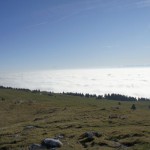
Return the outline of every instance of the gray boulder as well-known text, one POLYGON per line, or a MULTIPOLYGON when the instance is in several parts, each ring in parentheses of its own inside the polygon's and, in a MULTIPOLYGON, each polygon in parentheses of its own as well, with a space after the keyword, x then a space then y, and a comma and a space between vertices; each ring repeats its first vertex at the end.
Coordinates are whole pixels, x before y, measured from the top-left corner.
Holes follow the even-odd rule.
POLYGON ((62 142, 58 139, 51 138, 47 138, 43 140, 41 144, 43 146, 41 147, 46 147, 48 149, 54 148, 58 148, 63 146, 62 142))

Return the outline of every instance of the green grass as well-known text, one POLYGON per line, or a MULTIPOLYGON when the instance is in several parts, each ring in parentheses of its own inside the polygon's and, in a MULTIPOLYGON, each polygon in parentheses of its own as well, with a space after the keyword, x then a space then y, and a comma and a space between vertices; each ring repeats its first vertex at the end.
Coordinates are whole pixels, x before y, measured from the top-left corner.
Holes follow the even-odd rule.
POLYGON ((50 137, 54 137, 60 134, 64 134, 64 138, 62 139, 63 145, 62 150, 71 150, 88 149, 99 150, 113 150, 117 149, 116 146, 117 142, 123 144, 122 149, 126 148, 130 150, 150 150, 150 110, 148 107, 150 104, 150 102, 121 102, 121 105, 118 105, 118 101, 102 100, 97 100, 93 98, 84 98, 80 97, 70 96, 59 94, 53 94, 53 96, 50 96, 45 93, 36 93, 13 90, 5 89, 0 89, 0 149, 4 150, 15 149, 20 149, 25 150, 33 143, 39 143, 45 138, 50 137), (102 136, 94 139, 94 141, 87 143, 87 148, 86 148, 80 143, 78 138, 82 134, 88 131, 96 131, 102 133, 102 136), (121 116, 125 116, 125 119, 118 118, 110 119, 109 116, 114 114, 121 116), (130 109, 133 103, 136 105, 137 110, 133 111, 130 109), (3 96, 6 100, 1 100, 3 96), (29 128, 28 126, 33 126, 33 128, 29 128), (115 107, 119 107, 119 109, 115 109, 115 107))

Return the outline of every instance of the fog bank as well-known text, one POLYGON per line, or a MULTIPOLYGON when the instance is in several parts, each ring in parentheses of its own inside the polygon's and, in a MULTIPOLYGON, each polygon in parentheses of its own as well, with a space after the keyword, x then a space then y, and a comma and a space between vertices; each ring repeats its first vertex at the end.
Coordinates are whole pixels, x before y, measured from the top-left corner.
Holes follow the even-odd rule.
POLYGON ((113 69, 86 69, 62 70, 40 71, 31 72, 9 73, 0 73, 0 85, 20 88, 37 89, 56 92, 72 92, 87 93, 100 95, 110 93, 115 93, 122 94, 130 96, 139 97, 143 97, 150 98, 150 68, 115 68, 117 69, 111 68, 113 69))

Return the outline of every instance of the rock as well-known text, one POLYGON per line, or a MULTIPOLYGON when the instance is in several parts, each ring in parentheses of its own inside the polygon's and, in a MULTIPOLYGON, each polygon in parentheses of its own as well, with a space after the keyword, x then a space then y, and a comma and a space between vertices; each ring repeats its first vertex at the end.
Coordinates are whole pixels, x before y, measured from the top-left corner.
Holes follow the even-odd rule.
POLYGON ((51 138, 47 138, 43 140, 41 144, 43 147, 50 148, 58 148, 63 146, 62 142, 58 139, 51 138))
POLYGON ((80 136, 79 139, 84 139, 85 138, 91 140, 95 139, 94 138, 94 136, 93 132, 86 132, 80 136))
POLYGON ((112 114, 108 116, 110 117, 108 118, 113 119, 118 118, 118 115, 116 114, 112 114))
POLYGON ((99 137, 103 136, 102 135, 101 133, 97 132, 93 132, 94 136, 99 137))
POLYGON ((62 139, 66 136, 63 134, 58 134, 60 135, 56 135, 55 138, 56 139, 62 139))
POLYGON ((127 116, 125 115, 121 115, 119 118, 123 120, 123 119, 127 119, 127 116))
POLYGON ((24 130, 28 130, 36 128, 34 127, 36 126, 29 125, 25 127, 24 130))
POLYGON ((85 149, 87 147, 87 143, 92 142, 94 139, 94 137, 99 137, 103 135, 97 132, 86 132, 79 137, 79 141, 84 147, 85 149))
POLYGON ((127 119, 127 116, 126 115, 122 115, 112 114, 110 116, 109 114, 109 119, 118 119, 116 118, 121 119, 124 120, 122 119, 127 119))
POLYGON ((29 148, 29 150, 43 150, 42 146, 39 144, 32 144, 29 148))
POLYGON ((80 136, 79 139, 87 138, 90 139, 94 139, 94 135, 95 137, 99 137, 103 135, 102 134, 98 132, 86 132, 80 136))
POLYGON ((112 142, 109 144, 110 147, 117 148, 121 147, 121 144, 118 142, 114 142, 116 141, 112 142))
MULTIPOLYGON (((32 144, 29 148, 29 150, 49 150, 47 149, 52 150, 56 150, 56 148, 59 148, 63 146, 62 142, 57 138, 48 138, 44 139, 41 143, 42 144, 32 144)), ((61 136, 58 138, 63 138, 64 135, 62 134, 58 135, 61 136)))

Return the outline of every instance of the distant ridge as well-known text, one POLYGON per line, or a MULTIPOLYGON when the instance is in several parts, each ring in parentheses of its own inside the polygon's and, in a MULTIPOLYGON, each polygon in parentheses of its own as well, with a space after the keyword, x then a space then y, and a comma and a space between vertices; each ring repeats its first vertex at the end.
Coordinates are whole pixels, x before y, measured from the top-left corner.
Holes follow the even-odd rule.
MULTIPOLYGON (((119 94, 114 94, 116 93, 108 94, 100 95, 85 93, 87 94, 80 93, 68 92, 64 92, 62 93, 58 93, 60 94, 72 96, 77 96, 89 98, 101 99, 113 100, 118 101, 150 101, 150 99, 142 97, 140 98, 138 98, 130 96, 123 95, 119 94)), ((21 91, 27 92, 38 93, 43 93, 43 92, 49 95, 55 94, 57 93, 45 91, 36 90, 32 90, 23 88, 18 88, 8 87, 0 86, 0 89, 9 89, 21 91)))

